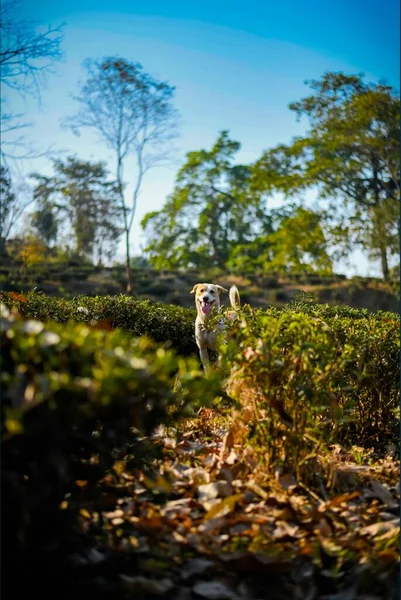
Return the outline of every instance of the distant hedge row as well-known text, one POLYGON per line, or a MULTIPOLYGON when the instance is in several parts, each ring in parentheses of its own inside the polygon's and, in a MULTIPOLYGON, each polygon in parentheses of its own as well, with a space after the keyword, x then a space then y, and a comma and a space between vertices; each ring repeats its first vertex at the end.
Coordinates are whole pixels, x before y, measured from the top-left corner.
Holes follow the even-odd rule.
MULTIPOLYGON (((106 329, 121 328, 136 337, 145 335, 160 343, 168 343, 177 351, 186 357, 197 352, 194 335, 195 309, 191 309, 149 301, 135 301, 122 294, 118 296, 78 296, 70 300, 52 297, 33 291, 24 295, 13 292, 0 292, 0 300, 9 308, 15 307, 23 316, 44 321, 52 320, 59 323, 82 322, 106 329)), ((305 301, 301 298, 291 302, 282 309, 270 307, 265 314, 278 315, 282 310, 299 312, 329 320, 338 319, 365 320, 371 323, 386 320, 394 320, 396 328, 399 318, 396 314, 379 311, 373 313, 344 306, 335 306, 323 305, 305 301)), ((347 326, 342 336, 347 336, 347 326)))
POLYGON ((23 316, 44 321, 52 320, 59 323, 76 322, 86 323, 106 330, 120 328, 128 332, 134 337, 147 336, 159 343, 168 343, 182 355, 188 356, 196 353, 196 347, 194 333, 195 310, 159 303, 154 303, 148 300, 142 301, 135 301, 122 294, 118 296, 78 296, 70 300, 46 296, 42 293, 32 292, 24 295, 13 292, 1 292, 0 299, 8 308, 16 307, 23 316))

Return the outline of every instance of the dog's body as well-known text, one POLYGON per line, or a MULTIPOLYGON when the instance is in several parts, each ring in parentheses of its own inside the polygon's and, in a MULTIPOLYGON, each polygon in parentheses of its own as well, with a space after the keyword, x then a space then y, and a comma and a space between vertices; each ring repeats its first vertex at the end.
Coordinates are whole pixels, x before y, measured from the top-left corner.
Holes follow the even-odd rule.
MULTIPOLYGON (((195 294, 195 303, 197 311, 197 317, 195 323, 195 338, 199 349, 201 361, 206 373, 210 372, 209 350, 216 350, 217 335, 225 329, 225 323, 221 319, 212 331, 208 326, 210 321, 220 309, 220 293, 228 292, 226 289, 218 285, 205 283, 197 283, 190 292, 195 294)), ((240 307, 240 302, 239 293, 237 288, 234 284, 229 291, 229 296, 231 306, 235 309, 240 307)), ((236 317, 235 313, 232 313, 231 319, 236 317)))

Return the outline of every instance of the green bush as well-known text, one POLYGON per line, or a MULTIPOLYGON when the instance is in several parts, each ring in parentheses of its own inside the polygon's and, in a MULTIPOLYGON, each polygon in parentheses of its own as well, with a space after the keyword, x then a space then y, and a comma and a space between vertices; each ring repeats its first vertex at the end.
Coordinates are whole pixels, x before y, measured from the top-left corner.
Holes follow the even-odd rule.
POLYGON ((95 297, 79 296, 69 300, 53 297, 48 297, 43 294, 35 292, 30 292, 25 296, 14 294, 0 293, 0 299, 10 308, 14 306, 25 316, 46 321, 51 320, 61 323, 66 323, 70 321, 91 323, 96 322, 113 329, 117 327, 125 330, 136 337, 145 335, 160 343, 168 342, 181 354, 187 356, 197 353, 194 335, 195 310, 159 303, 154 303, 148 300, 142 301, 134 301, 130 298, 122 294, 118 296, 99 296, 95 297))
POLYGON ((195 359, 178 357, 172 350, 156 346, 146 338, 133 339, 120 330, 109 332, 78 324, 63 325, 31 319, 25 320, 2 305, 1 336, 1 385, 2 389, 1 422, 3 479, 2 484, 2 505, 8 516, 2 534, 7 543, 7 553, 20 560, 28 559, 49 541, 63 535, 61 524, 75 516, 73 502, 67 512, 60 510, 60 503, 77 489, 77 482, 84 481, 93 491, 92 502, 96 500, 96 491, 110 471, 117 452, 130 455, 133 466, 143 468, 152 455, 150 441, 146 438, 158 424, 176 423, 179 418, 212 401, 219 388, 218 377, 206 380, 195 359), (173 391, 177 375, 182 385, 179 392, 173 391))
MULTIPOLYGON (((243 307, 240 319, 229 325, 228 342, 221 347, 222 364, 229 374, 229 390, 237 400, 248 403, 255 412, 249 435, 270 469, 280 468, 292 473, 301 481, 314 481, 318 473, 318 465, 323 466, 324 449, 334 442, 383 445, 397 439, 397 426, 399 418, 399 317, 392 313, 370 313, 345 307, 333 307, 304 302, 297 299, 283 310, 272 308, 264 311, 243 307)), ((328 478, 329 465, 325 465, 328 470, 320 474, 328 478)))

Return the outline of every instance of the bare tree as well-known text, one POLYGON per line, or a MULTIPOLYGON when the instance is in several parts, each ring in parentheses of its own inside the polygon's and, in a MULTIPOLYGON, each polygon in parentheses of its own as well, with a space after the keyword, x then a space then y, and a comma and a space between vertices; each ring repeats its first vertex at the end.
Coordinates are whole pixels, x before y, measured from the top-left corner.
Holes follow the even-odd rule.
POLYGON ((80 86, 80 94, 75 98, 80 104, 80 111, 64 123, 77 134, 84 127, 92 128, 101 136, 106 145, 114 151, 116 160, 116 179, 118 184, 125 239, 127 286, 127 293, 131 293, 133 288, 129 239, 144 176, 150 169, 164 164, 172 147, 167 145, 176 134, 177 124, 177 114, 172 105, 174 90, 168 83, 156 80, 143 71, 142 66, 119 57, 107 57, 100 60, 88 60, 83 63, 87 74, 86 82, 80 86), (134 168, 130 168, 130 175, 135 174, 135 183, 131 203, 126 202, 125 192, 124 170, 126 159, 130 156, 134 157, 134 168))
POLYGON ((5 249, 5 242, 9 239, 11 231, 27 207, 34 201, 30 190, 25 185, 21 185, 18 189, 14 187, 12 182, 9 171, 5 166, 0 165, 0 255, 4 253, 5 249))
POLYGON ((51 67, 51 63, 60 59, 62 55, 60 48, 62 26, 55 28, 48 27, 45 31, 38 30, 32 22, 19 19, 20 7, 18 0, 9 0, 1 4, 0 11, 0 71, 1 83, 21 93, 28 91, 40 95, 40 89, 43 84, 43 75, 51 67))
POLYGON ((30 125, 26 122, 21 122, 22 115, 13 113, 3 109, 7 106, 6 89, 13 90, 23 96, 28 93, 33 94, 40 100, 40 93, 45 81, 45 74, 51 70, 52 64, 63 56, 61 50, 62 30, 63 26, 41 29, 36 23, 20 18, 22 10, 19 0, 6 0, 0 4, 0 80, 2 89, 1 112, 0 124, 2 141, 1 148, 1 157, 10 159, 31 158, 41 155, 28 148, 24 136, 19 135, 7 141, 7 134, 12 134, 30 125))

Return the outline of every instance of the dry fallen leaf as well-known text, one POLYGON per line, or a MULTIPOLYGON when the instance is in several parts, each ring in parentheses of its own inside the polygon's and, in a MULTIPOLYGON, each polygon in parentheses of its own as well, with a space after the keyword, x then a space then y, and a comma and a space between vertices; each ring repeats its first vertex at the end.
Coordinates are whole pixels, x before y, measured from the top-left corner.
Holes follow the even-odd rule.
POLYGON ((209 582, 201 582, 196 584, 193 588, 194 593, 201 598, 205 598, 208 600, 235 600, 239 597, 222 582, 215 582, 211 581, 209 582))
POLYGON ((379 535, 384 534, 390 533, 395 535, 400 529, 400 522, 398 518, 391 521, 385 521, 372 524, 373 525, 366 526, 360 529, 361 535, 366 535, 374 537, 379 535))
POLYGON ((395 500, 390 492, 383 484, 376 480, 371 480, 370 483, 372 491, 365 491, 365 497, 371 497, 378 498, 385 504, 390 508, 399 508, 399 503, 395 500))
POLYGON ((198 576, 202 575, 206 572, 211 570, 215 563, 210 560, 200 558, 196 558, 191 560, 183 566, 181 573, 181 579, 185 581, 189 580, 194 576, 198 576))
POLYGON ((142 576, 137 576, 131 577, 120 573, 120 578, 125 589, 134 592, 151 594, 155 596, 162 596, 171 590, 174 586, 173 582, 167 578, 159 580, 148 579, 142 576))
POLYGON ((236 494, 225 498, 210 508, 204 519, 205 521, 226 515, 234 510, 238 501, 242 498, 242 494, 236 494))
POLYGON ((295 488, 299 485, 297 480, 291 474, 287 473, 288 474, 279 475, 278 478, 278 482, 279 484, 283 489, 290 490, 295 488))

